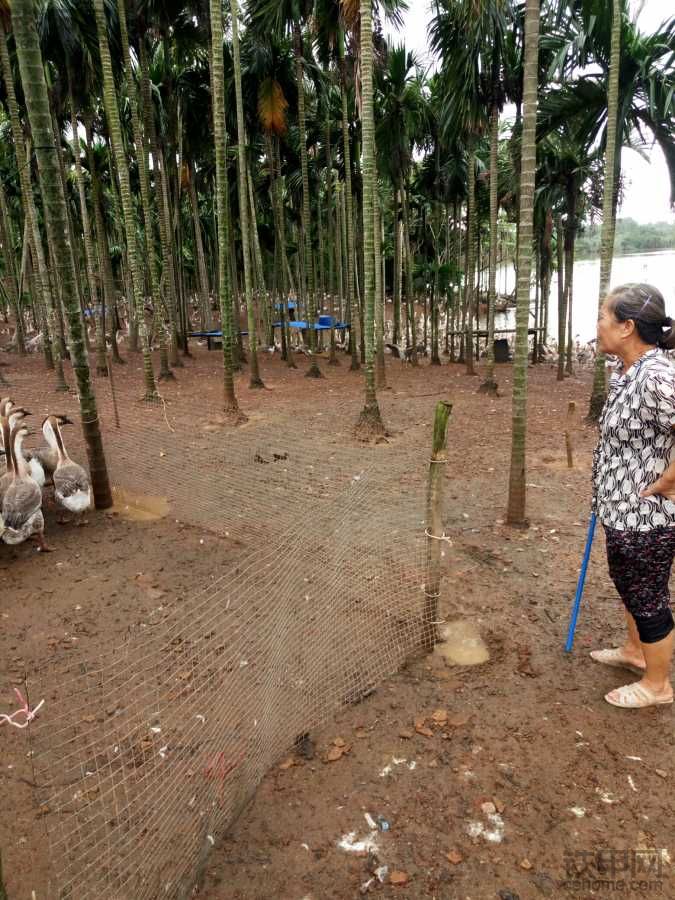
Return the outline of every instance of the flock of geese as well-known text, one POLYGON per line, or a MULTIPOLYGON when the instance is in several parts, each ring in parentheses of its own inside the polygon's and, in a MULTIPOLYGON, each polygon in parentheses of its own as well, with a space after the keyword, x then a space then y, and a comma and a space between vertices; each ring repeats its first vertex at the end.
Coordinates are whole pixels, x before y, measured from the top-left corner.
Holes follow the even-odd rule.
POLYGON ((53 484, 55 502, 60 506, 78 516, 91 507, 92 494, 89 476, 83 467, 71 460, 66 450, 60 428, 73 422, 66 416, 47 415, 42 424, 42 433, 47 445, 33 450, 24 449, 25 438, 31 433, 25 423, 29 410, 15 404, 11 397, 0 399, 0 491, 0 537, 5 544, 16 545, 30 539, 36 540, 41 551, 51 550, 44 540, 43 489, 48 482, 53 484))

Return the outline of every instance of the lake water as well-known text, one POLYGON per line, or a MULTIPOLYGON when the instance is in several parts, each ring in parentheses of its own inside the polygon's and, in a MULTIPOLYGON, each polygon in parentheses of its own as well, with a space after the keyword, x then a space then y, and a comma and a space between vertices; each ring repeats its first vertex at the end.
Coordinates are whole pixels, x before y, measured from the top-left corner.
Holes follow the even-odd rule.
MULTIPOLYGON (((667 313, 675 319, 675 250, 614 257, 612 270, 611 285, 618 285, 629 282, 647 282, 658 288, 665 296, 667 313)), ((574 267, 573 336, 584 344, 596 336, 600 267, 600 263, 598 259, 578 261, 574 267)), ((557 275, 553 276, 550 294, 548 331, 551 339, 557 341, 557 275)), ((515 283, 515 271, 510 267, 501 269, 498 276, 498 288, 500 292, 513 290, 515 283)), ((509 309, 506 313, 496 315, 495 328, 515 328, 515 310, 509 309)))

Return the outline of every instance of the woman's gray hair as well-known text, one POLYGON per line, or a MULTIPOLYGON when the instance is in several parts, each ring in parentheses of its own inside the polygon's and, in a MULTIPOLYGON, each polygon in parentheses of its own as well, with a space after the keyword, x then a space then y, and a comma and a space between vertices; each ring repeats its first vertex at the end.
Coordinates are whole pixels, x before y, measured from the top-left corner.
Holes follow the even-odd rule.
POLYGON ((672 319, 666 314, 664 297, 656 287, 645 283, 628 283, 612 289, 608 295, 615 318, 620 322, 632 320, 640 337, 645 343, 658 346, 664 349, 675 349, 675 330, 672 319))

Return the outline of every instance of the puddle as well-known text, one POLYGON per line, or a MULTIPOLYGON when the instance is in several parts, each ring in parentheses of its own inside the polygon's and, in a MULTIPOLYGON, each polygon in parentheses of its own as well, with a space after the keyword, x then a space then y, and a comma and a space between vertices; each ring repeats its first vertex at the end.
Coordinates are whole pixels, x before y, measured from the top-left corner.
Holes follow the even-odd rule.
POLYGON ((447 665, 476 665, 486 662, 489 658, 489 652, 475 625, 467 620, 460 620, 446 624, 439 630, 443 643, 437 644, 433 652, 442 658, 447 665))
POLYGON ((113 487, 113 512, 122 519, 137 522, 146 522, 155 521, 167 516, 169 512, 169 503, 165 497, 137 494, 119 487, 113 487))

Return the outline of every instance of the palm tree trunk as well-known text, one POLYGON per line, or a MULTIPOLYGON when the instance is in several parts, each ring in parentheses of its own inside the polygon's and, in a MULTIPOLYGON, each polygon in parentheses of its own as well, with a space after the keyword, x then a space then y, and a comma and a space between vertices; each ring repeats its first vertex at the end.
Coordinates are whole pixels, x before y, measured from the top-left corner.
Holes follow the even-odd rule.
POLYGON ((564 237, 562 221, 562 215, 557 215, 556 220, 557 269, 558 273, 557 283, 558 305, 558 352, 557 381, 564 381, 565 342, 566 314, 564 276, 564 237))
POLYGON ((413 280, 413 261, 410 242, 410 224, 407 186, 403 182, 399 188, 402 199, 403 217, 403 243, 406 266, 406 301, 408 324, 410 331, 410 361, 413 366, 418 366, 417 347, 417 329, 413 280))
POLYGON ((351 151, 349 137, 349 121, 346 86, 346 69, 344 45, 344 36, 341 31, 338 40, 340 58, 339 62, 342 120, 342 137, 345 186, 344 194, 345 204, 344 222, 346 231, 346 268, 347 272, 346 285, 346 301, 349 312, 349 345, 351 357, 350 369, 354 371, 360 368, 357 347, 357 329, 358 313, 356 308, 355 293, 353 211, 352 174, 351 151))
POLYGON ((148 332, 145 320, 143 281, 138 256, 135 215, 131 195, 129 168, 122 137, 118 106, 107 34, 107 22, 103 0, 94 0, 94 7, 103 79, 103 95, 106 119, 116 167, 120 190, 126 245, 136 318, 136 324, 142 347, 145 391, 145 400, 153 400, 157 397, 148 332))
POLYGON ((224 371, 224 408, 234 424, 239 424, 247 420, 238 407, 234 386, 233 345, 233 316, 229 262, 229 220, 227 206, 227 180, 223 47, 223 17, 221 0, 210 0, 211 40, 211 56, 210 77, 211 83, 216 166, 216 196, 218 243, 219 287, 224 371))
POLYGON ((259 322, 262 316, 263 326, 266 332, 269 346, 273 346, 272 311, 268 295, 263 259, 259 238, 254 188, 250 165, 247 165, 247 180, 250 215, 250 232, 253 251, 253 258, 255 262, 255 270, 257 274, 257 305, 254 296, 254 308, 259 322), (262 303, 262 311, 259 307, 262 303))
POLYGON ((496 102, 492 108, 490 127, 490 237, 489 260, 488 311, 487 336, 487 366, 486 377, 480 388, 481 392, 496 395, 498 388, 495 376, 494 339, 496 294, 497 258, 498 234, 498 158, 499 136, 499 110, 496 102))
POLYGON ((365 403, 357 425, 357 432, 361 437, 382 434, 384 430, 376 394, 375 355, 375 338, 376 266, 379 270, 379 259, 375 254, 375 225, 376 221, 375 200, 376 177, 375 162, 375 136, 373 98, 373 58, 372 5, 371 0, 360 0, 360 37, 362 145, 363 212, 364 286, 363 291, 365 355, 365 403))
POLYGON ((518 251, 516 338, 513 372, 512 440, 507 517, 508 524, 526 526, 525 508, 526 504, 525 456, 526 446, 527 400, 528 333, 530 302, 530 280, 533 245, 533 219, 536 164, 536 120, 537 112, 539 23, 540 13, 539 0, 527 0, 525 14, 525 48, 523 86, 524 112, 521 145, 520 201, 519 214, 520 233, 518 251))
POLYGON ((375 275, 376 307, 375 319, 376 365, 377 386, 380 390, 386 387, 386 376, 384 346, 385 304, 384 267, 384 259, 382 251, 383 239, 383 223, 381 217, 381 205, 376 191, 374 212, 375 275))
POLYGON ((201 301, 201 311, 200 324, 202 330, 209 330, 211 326, 211 310, 208 275, 206 265, 201 224, 195 181, 195 171, 193 165, 190 172, 188 189, 197 257, 197 271, 199 290, 201 301))
POLYGON ((45 311, 43 340, 46 358, 53 360, 56 379, 56 391, 68 391, 68 386, 65 380, 61 349, 56 339, 57 329, 56 323, 55 302, 51 289, 49 277, 32 189, 29 165, 29 156, 26 152, 15 92, 13 74, 7 44, 7 36, 0 15, 0 65, 5 87, 7 107, 9 114, 21 191, 22 204, 25 218, 29 225, 29 234, 31 241, 31 252, 35 266, 36 274, 43 307, 45 311))
MULTIPOLYGON (((101 280, 93 244, 91 227, 86 198, 85 187, 80 156, 80 143, 76 110, 72 90, 72 74, 69 67, 68 76, 69 100, 73 146, 73 152, 82 226, 92 314, 95 315, 95 309, 99 302, 99 287, 101 280)), ((106 350, 104 326, 99 317, 96 338, 96 375, 103 377, 107 377, 106 350)))
POLYGON ((293 290, 290 280, 290 269, 287 256, 286 243, 285 217, 283 205, 282 183, 278 153, 278 138, 268 135, 268 149, 273 211, 275 226, 275 237, 280 260, 281 283, 282 295, 280 299, 281 309, 282 348, 285 352, 285 360, 289 368, 297 368, 292 350, 288 325, 288 307, 289 289, 293 290))
MULTIPOLYGON (((616 217, 615 206, 615 195, 620 167, 620 137, 618 133, 619 103, 619 76, 621 61, 621 43, 622 5, 621 0, 613 0, 613 11, 608 86, 607 117, 603 204, 603 220, 601 238, 600 281, 598 304, 599 309, 609 291, 611 276, 613 257, 616 217)), ((589 407, 588 417, 590 421, 598 421, 606 397, 605 356, 599 352, 596 357, 593 384, 589 407)))
POLYGON ((392 340, 394 345, 399 346, 401 342, 401 258, 402 255, 399 193, 395 184, 392 191, 393 201, 394 252, 394 258, 393 313, 393 335, 392 340))
MULTIPOLYGON (((326 198, 327 220, 328 252, 328 290, 330 294, 330 313, 335 325, 336 315, 335 251, 335 245, 336 241, 333 196, 333 173, 332 152, 330 134, 330 119, 327 113, 324 126, 324 143, 326 158, 326 198)), ((330 334, 329 365, 339 365, 336 353, 336 335, 335 328, 332 328, 330 334)))
POLYGON ((304 69, 301 26, 296 21, 293 28, 293 44, 295 63, 296 82, 298 94, 298 122, 301 164, 302 186, 302 233, 304 252, 305 281, 307 288, 305 298, 311 360, 306 376, 317 378, 322 377, 315 354, 316 336, 314 321, 316 309, 315 284, 311 234, 311 219, 305 110, 304 69))
POLYGON ((264 388, 264 384, 260 376, 257 352, 256 326, 252 290, 248 189, 247 182, 246 139, 244 121, 238 24, 238 0, 230 0, 236 106, 238 147, 237 162, 238 175, 240 228, 242 247, 245 299, 246 303, 250 362, 250 373, 249 388, 264 388))
POLYGON ((343 233, 342 210, 343 203, 341 182, 337 181, 336 185, 335 202, 335 261, 337 276, 337 286, 339 313, 340 322, 344 320, 345 310, 344 272, 343 261, 344 257, 343 248, 343 233))
POLYGON ((476 222, 477 216, 475 192, 475 165, 476 161, 474 145, 474 139, 472 136, 469 152, 467 167, 467 182, 468 188, 467 211, 467 269, 465 285, 465 291, 466 323, 467 327, 465 352, 466 356, 466 374, 475 376, 473 322, 474 312, 476 240, 476 222))
MULTIPOLYGON (((139 110, 140 104, 139 92, 135 84, 131 63, 126 19, 125 0, 117 0, 117 9, 120 28, 123 66, 131 115, 133 141, 136 149, 141 194, 142 224, 154 315, 155 320, 165 319, 158 324, 160 347, 160 369, 158 380, 174 380, 176 376, 170 371, 168 353, 168 339, 169 328, 160 291, 161 273, 160 275, 154 236, 154 222, 149 184, 147 142, 141 126, 139 110)), ((143 36, 141 35, 140 43, 142 47, 143 36)))
POLYGON ((95 396, 93 391, 83 334, 81 314, 75 282, 76 278, 72 249, 70 245, 65 196, 63 192, 57 156, 58 151, 53 134, 47 88, 34 15, 33 0, 15 0, 12 10, 16 45, 28 117, 35 142, 40 186, 46 223, 50 240, 53 244, 63 290, 63 299, 69 320, 71 355, 77 384, 84 436, 86 444, 95 504, 98 509, 108 508, 113 504, 99 424, 95 396))
POLYGON ((22 356, 26 354, 23 314, 21 299, 21 289, 20 280, 16 268, 14 232, 7 205, 3 183, 0 180, 0 237, 4 250, 4 256, 7 278, 6 282, 9 303, 15 318, 15 335, 17 351, 22 356))

